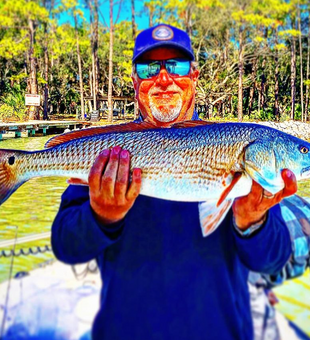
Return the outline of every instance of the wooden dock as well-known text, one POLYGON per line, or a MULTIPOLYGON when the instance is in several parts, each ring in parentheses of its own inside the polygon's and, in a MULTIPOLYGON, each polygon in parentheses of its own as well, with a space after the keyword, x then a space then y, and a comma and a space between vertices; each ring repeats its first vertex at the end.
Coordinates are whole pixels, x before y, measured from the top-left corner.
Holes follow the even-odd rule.
POLYGON ((50 130, 49 134, 54 133, 60 133, 64 132, 64 130, 68 129, 72 130, 74 129, 78 129, 92 125, 92 122, 88 121, 71 120, 55 121, 49 121, 33 120, 35 121, 20 122, 4 123, 0 122, 0 140, 4 139, 2 135, 10 132, 14 132, 15 139, 21 137, 21 132, 27 132, 27 137, 35 136, 35 134, 40 132, 44 135, 48 134, 48 130, 50 130))

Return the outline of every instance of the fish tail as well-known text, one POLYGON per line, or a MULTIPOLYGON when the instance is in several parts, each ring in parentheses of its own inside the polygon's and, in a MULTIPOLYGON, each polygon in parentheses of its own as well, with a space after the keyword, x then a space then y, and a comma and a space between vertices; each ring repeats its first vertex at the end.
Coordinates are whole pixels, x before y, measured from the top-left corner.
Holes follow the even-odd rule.
POLYGON ((19 169, 22 162, 21 155, 28 153, 22 151, 14 150, 10 150, 0 149, 0 205, 4 203, 26 180, 21 178, 20 174, 19 169))

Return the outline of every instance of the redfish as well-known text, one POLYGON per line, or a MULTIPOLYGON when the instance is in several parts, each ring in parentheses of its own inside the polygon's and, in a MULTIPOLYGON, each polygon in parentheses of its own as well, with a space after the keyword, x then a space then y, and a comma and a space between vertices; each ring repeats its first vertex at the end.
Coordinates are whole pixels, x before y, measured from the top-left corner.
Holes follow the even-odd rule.
POLYGON ((202 121, 181 123, 169 128, 155 128, 147 123, 132 123, 116 126, 92 128, 56 136, 48 141, 45 149, 32 152, 0 149, 0 204, 7 200, 16 189, 31 178, 46 176, 60 176, 78 178, 87 183, 90 169, 96 158, 103 149, 110 148, 117 145, 129 151, 131 155, 131 168, 142 168, 142 183, 141 194, 169 200, 199 202, 199 211, 202 230, 205 236, 215 230, 225 216, 235 198, 246 195, 251 191, 252 179, 273 194, 283 189, 284 185, 281 175, 281 170, 287 168, 294 172, 297 180, 310 177, 310 143, 269 127, 246 123, 230 123, 210 124, 202 121))

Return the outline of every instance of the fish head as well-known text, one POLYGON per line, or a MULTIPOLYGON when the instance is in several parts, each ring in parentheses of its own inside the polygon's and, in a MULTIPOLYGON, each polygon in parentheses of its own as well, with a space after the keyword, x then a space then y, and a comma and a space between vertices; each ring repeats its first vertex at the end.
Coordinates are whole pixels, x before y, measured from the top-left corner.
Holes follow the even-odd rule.
POLYGON ((256 140, 247 147, 245 153, 245 168, 249 175, 265 189, 274 194, 276 193, 284 188, 284 183, 281 174, 282 170, 287 169, 291 170, 295 175, 297 180, 304 178, 310 178, 310 143, 298 138, 279 131, 275 132, 273 131, 270 135, 266 134, 256 140))
POLYGON ((283 169, 285 168, 291 170, 295 175, 297 180, 310 178, 310 143, 304 140, 291 136, 289 138, 285 138, 282 145, 279 144, 275 145, 275 152, 277 156, 278 168, 283 169))

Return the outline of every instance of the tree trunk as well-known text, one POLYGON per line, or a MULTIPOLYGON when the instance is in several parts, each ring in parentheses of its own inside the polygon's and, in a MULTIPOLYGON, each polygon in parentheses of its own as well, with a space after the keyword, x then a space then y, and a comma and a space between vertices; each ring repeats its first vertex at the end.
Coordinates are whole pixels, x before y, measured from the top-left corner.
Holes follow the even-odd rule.
POLYGON ((242 123, 243 117, 243 70, 243 34, 242 27, 240 27, 239 30, 239 60, 238 65, 239 73, 238 92, 238 121, 242 123))
POLYGON ((300 31, 299 38, 299 44, 300 62, 300 83, 301 107, 301 116, 303 122, 304 120, 304 105, 303 86, 303 65, 302 48, 301 29, 301 23, 300 6, 298 2, 298 30, 300 31))
POLYGON ((256 87, 256 80, 258 64, 257 58, 256 57, 253 63, 253 69, 251 77, 252 81, 252 85, 250 89, 249 97, 248 114, 250 116, 252 112, 254 99, 254 95, 256 87))
POLYGON ((192 4, 189 4, 186 9, 185 12, 185 27, 186 31, 190 37, 191 39, 192 35, 192 4))
MULTIPOLYGON (((279 109, 279 66, 278 51, 276 48, 275 53, 274 61, 275 65, 275 85, 274 94, 275 98, 274 109, 274 114, 276 118, 277 122, 278 121, 280 120, 279 109)), ((278 43, 278 28, 276 28, 275 33, 275 45, 279 44, 278 43)))
MULTIPOLYGON (((28 23, 29 27, 30 44, 29 53, 29 61, 30 65, 29 80, 28 87, 30 94, 38 94, 37 76, 36 65, 36 59, 34 55, 35 30, 35 24, 33 20, 29 19, 28 23)), ((38 111, 36 106, 29 106, 28 109, 28 119, 30 120, 34 120, 39 118, 37 114, 38 111)))
POLYGON ((98 55, 97 57, 98 41, 98 1, 96 0, 94 2, 94 7, 91 0, 88 0, 88 6, 90 13, 90 17, 91 39, 91 47, 92 55, 91 53, 92 67, 92 90, 91 95, 93 98, 93 110, 97 110, 97 99, 98 86, 97 78, 98 80, 97 65, 97 61, 98 55))
MULTIPOLYGON (((93 92, 93 88, 92 73, 91 68, 89 68, 89 82, 90 94, 94 93, 93 92)), ((92 112, 93 111, 92 102, 91 100, 88 101, 89 105, 89 112, 92 112)))
POLYGON ((112 122, 113 118, 112 90, 113 72, 113 0, 109 0, 110 4, 110 38, 109 49, 110 47, 109 54, 109 73, 108 92, 108 122, 112 122))
POLYGON ((209 102, 208 109, 208 119, 212 119, 213 117, 213 106, 211 102, 209 102))
POLYGON ((43 116, 43 120, 48 120, 48 99, 49 95, 48 80, 49 62, 48 49, 48 38, 47 29, 47 25, 45 22, 44 27, 45 38, 44 55, 44 64, 45 82, 46 82, 44 85, 44 105, 43 116))
POLYGON ((134 102, 134 119, 138 119, 139 117, 139 105, 137 100, 135 97, 134 102))
POLYGON ((134 41, 136 37, 136 30, 135 13, 135 5, 134 0, 131 0, 131 6, 132 22, 132 35, 134 41))
POLYGON ((229 48, 230 40, 230 32, 228 28, 227 28, 225 32, 225 43, 223 55, 223 63, 226 64, 228 59, 229 48))
MULTIPOLYGON (((310 55, 310 12, 309 10, 309 14, 308 23, 309 21, 308 30, 308 38, 307 45, 308 43, 307 50, 307 62, 306 77, 307 81, 309 81, 309 73, 310 55)), ((305 121, 309 120, 308 119, 309 101, 309 84, 307 83, 306 87, 305 100, 305 121)))
MULTIPOLYGON (((44 89, 44 99, 43 116, 43 120, 48 120, 49 106, 49 102, 48 104, 49 98, 49 51, 48 47, 53 45, 52 41, 50 41, 48 34, 48 25, 46 21, 44 24, 44 33, 45 41, 43 49, 44 47, 44 76, 45 80, 44 89)), ((43 5, 48 11, 49 9, 49 14, 53 17, 52 11, 54 7, 54 0, 50 1, 43 0, 43 5)))
POLYGON ((97 104, 99 87, 99 68, 98 47, 98 23, 99 19, 98 12, 98 0, 94 0, 94 33, 93 46, 94 66, 93 72, 94 88, 94 110, 97 110, 98 106, 97 104))
POLYGON ((266 77, 264 71, 265 73, 266 63, 266 57, 263 57, 262 67, 261 84, 260 88, 261 96, 260 94, 261 102, 261 107, 262 111, 264 111, 266 107, 266 77))
POLYGON ((76 43, 77 52, 78 66, 79 77, 80 95, 80 99, 81 111, 81 115, 80 119, 84 119, 85 112, 84 109, 84 100, 83 83, 83 79, 82 66, 80 52, 79 41, 78 28, 77 17, 75 13, 74 16, 75 27, 76 43))
MULTIPOLYGON (((260 106, 263 111, 264 112, 266 108, 266 100, 267 96, 266 81, 267 79, 265 74, 266 70, 266 65, 267 59, 266 61, 266 56, 263 56, 263 60, 261 70, 262 70, 260 92, 261 93, 260 98, 261 102, 261 106, 260 106)), ((264 37, 266 40, 267 42, 268 36, 268 29, 264 29, 264 37)))
POLYGON ((296 45, 295 39, 292 35, 291 42, 291 113, 290 117, 293 121, 295 116, 295 111, 296 83, 296 52, 295 54, 296 48, 295 44, 296 45))
POLYGON ((150 3, 146 4, 147 7, 149 12, 149 27, 152 27, 153 25, 154 14, 155 10, 154 6, 150 3))

